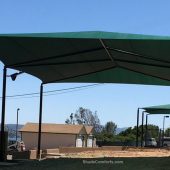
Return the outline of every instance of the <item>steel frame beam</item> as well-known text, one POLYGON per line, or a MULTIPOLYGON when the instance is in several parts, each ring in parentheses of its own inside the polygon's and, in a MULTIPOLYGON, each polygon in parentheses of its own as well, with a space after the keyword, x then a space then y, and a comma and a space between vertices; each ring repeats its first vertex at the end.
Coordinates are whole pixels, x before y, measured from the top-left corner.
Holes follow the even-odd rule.
POLYGON ((43 83, 41 83, 40 90, 40 98, 39 113, 39 125, 38 130, 39 128, 38 133, 38 143, 37 158, 40 159, 41 159, 41 136, 42 122, 42 113, 43 99, 43 83))
POLYGON ((8 67, 4 66, 3 73, 3 80, 2 95, 2 106, 1 121, 1 126, 0 141, 0 161, 4 161, 6 160, 6 156, 5 141, 5 114, 6 98, 6 80, 7 72, 7 68, 8 67))

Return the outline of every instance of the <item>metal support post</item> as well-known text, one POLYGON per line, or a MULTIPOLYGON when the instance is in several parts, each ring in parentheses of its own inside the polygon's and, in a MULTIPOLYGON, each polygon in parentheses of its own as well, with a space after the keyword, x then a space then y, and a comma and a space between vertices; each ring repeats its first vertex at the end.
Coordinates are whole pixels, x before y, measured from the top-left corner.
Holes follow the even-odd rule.
POLYGON ((0 141, 0 161, 4 161, 6 160, 6 156, 5 141, 5 110, 6 94, 6 80, 7 70, 6 66, 4 66, 3 73, 3 82, 2 97, 2 106, 1 121, 1 126, 0 141))
POLYGON ((138 141, 139 129, 138 130, 139 126, 139 109, 138 107, 137 114, 137 124, 136 129, 137 127, 136 136, 136 147, 138 147, 138 141))
POLYGON ((40 158, 41 156, 41 152, 40 154, 41 148, 41 132, 42 118, 42 111, 43 97, 43 82, 40 87, 40 99, 39 114, 39 124, 38 139, 38 145, 37 158, 40 158))

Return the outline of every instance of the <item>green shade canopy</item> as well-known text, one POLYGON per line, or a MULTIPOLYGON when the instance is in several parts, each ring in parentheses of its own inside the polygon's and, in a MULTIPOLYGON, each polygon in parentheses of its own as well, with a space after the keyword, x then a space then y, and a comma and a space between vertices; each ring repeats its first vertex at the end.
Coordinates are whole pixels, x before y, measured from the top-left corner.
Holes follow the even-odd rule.
POLYGON ((43 83, 62 82, 109 83, 143 84, 160 85, 170 85, 170 37, 127 34, 122 33, 100 32, 70 32, 66 33, 54 33, 20 34, 8 34, 0 35, 0 59, 7 67, 19 70, 35 76, 42 80, 43 83))
POLYGON ((147 113, 154 114, 170 114, 170 104, 166 104, 168 105, 161 105, 155 106, 147 107, 141 108, 144 109, 147 113))

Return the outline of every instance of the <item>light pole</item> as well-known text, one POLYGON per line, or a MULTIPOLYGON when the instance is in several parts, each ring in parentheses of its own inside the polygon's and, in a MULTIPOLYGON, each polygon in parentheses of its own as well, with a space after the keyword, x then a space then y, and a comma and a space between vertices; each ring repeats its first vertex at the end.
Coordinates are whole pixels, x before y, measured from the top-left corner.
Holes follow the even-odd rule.
POLYGON ((165 122, 165 118, 169 118, 169 116, 164 116, 163 119, 163 128, 162 141, 162 145, 163 147, 164 139, 164 132, 165 122))
POLYGON ((18 108, 17 111, 17 116, 16 129, 16 141, 17 143, 18 131, 18 115, 20 108, 18 108))
POLYGON ((169 116, 164 116, 163 121, 163 135, 164 133, 165 122, 165 118, 169 118, 169 116))

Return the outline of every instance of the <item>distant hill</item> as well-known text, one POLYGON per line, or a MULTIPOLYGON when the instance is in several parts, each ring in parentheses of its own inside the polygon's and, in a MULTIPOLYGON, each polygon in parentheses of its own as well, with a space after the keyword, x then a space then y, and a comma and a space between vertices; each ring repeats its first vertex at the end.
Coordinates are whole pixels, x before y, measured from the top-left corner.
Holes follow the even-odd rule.
MULTIPOLYGON (((16 124, 6 124, 6 126, 7 128, 15 131, 16 129, 16 124)), ((22 128, 24 125, 18 124, 18 130, 22 128)))
MULTIPOLYGON (((7 124, 6 123, 5 128, 8 128, 10 130, 14 130, 15 132, 16 128, 16 124, 7 124)), ((18 130, 22 128, 24 125, 18 124, 18 130)), ((1 127, 0 125, 0 129, 1 131, 1 127)))
MULTIPOLYGON (((8 139, 10 139, 11 140, 16 138, 16 124, 6 124, 5 127, 6 130, 7 128, 8 132, 8 139)), ((24 125, 19 124, 18 126, 18 130, 20 130, 23 126, 24 125)), ((19 134, 17 135, 19 140, 21 137, 20 133, 17 133, 19 134)))
POLYGON ((121 128, 117 128, 116 130, 116 134, 118 134, 123 131, 124 131, 129 127, 125 127, 121 128))
MULTIPOLYGON (((15 137, 16 125, 17 124, 6 124, 6 126, 9 132, 9 137, 11 138, 15 137)), ((129 127, 125 127, 121 128, 117 128, 116 130, 116 134, 118 134, 123 131, 127 129, 129 127)), ((18 126, 18 130, 22 128, 24 125, 20 124, 18 126)), ((18 135, 20 135, 19 133, 18 135)))
MULTIPOLYGON (((7 124, 5 125, 9 128, 8 129, 14 130, 15 132, 16 128, 16 124, 7 124)), ((116 130, 116 134, 118 134, 123 131, 127 129, 129 127, 125 127, 121 128, 117 128, 116 130)), ((20 124, 18 125, 18 129, 20 129, 25 125, 20 124)))

